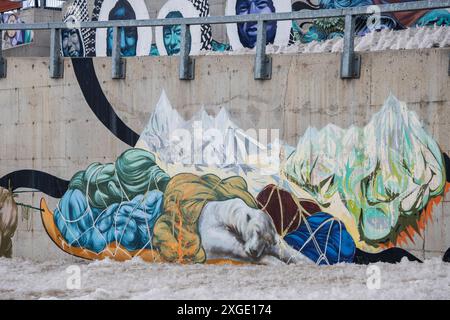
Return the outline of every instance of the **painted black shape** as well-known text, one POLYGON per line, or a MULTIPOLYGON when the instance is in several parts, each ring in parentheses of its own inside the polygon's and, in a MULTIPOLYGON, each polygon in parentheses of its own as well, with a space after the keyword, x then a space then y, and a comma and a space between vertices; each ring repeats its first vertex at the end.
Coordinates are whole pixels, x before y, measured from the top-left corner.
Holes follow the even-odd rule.
POLYGON ((46 194, 55 198, 61 198, 64 194, 68 188, 69 181, 61 179, 50 174, 41 171, 33 170, 20 170, 8 174, 1 178, 0 179, 0 186, 6 188, 10 187, 14 190, 21 188, 27 188, 36 189, 46 194))
POLYGON ((73 58, 72 62, 75 74, 85 99, 91 109, 100 121, 118 138, 125 143, 133 147, 137 142, 140 136, 130 128, 118 117, 103 91, 98 80, 93 63, 92 58, 73 58))
POLYGON ((443 261, 446 262, 450 262, 450 247, 446 252, 443 257, 443 261))
POLYGON ((310 10, 319 9, 319 7, 317 6, 311 5, 313 4, 308 4, 304 2, 300 1, 299 1, 292 4, 292 11, 310 10))
POLYGON ((356 249, 354 263, 359 264, 366 265, 372 263, 382 262, 387 263, 399 263, 405 256, 409 261, 413 261, 417 262, 422 263, 422 261, 407 251, 403 249, 399 248, 391 248, 375 254, 368 253, 358 249, 356 249))
POLYGON ((450 182, 450 157, 445 153, 443 153, 444 160, 446 172, 446 181, 449 182, 450 182))

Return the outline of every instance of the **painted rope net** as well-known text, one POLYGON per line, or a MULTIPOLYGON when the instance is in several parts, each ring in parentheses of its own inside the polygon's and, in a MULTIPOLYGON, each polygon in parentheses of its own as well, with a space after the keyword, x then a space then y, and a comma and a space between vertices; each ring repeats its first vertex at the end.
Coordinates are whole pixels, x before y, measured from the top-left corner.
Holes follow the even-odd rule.
POLYGON ((305 199, 299 199, 290 193, 274 185, 269 185, 260 192, 257 198, 258 206, 265 212, 270 215, 280 236, 293 248, 310 259, 315 263, 319 265, 330 265, 345 262, 349 263, 353 262, 356 248, 355 243, 343 224, 340 220, 328 213, 322 212, 320 208, 315 202, 305 199))
POLYGON ((117 251, 120 246, 128 252, 145 249, 151 249, 152 232, 155 221, 162 214, 163 192, 168 181, 169 177, 155 164, 153 155, 142 150, 134 149, 125 152, 117 159, 116 163, 103 165, 96 163, 88 167, 86 171, 79 172, 72 178, 69 189, 59 203, 54 213, 54 221, 61 234, 69 245, 89 250, 98 253, 108 249, 108 245, 114 243, 117 251))
POLYGON ((312 201, 298 200, 288 192, 273 186, 268 186, 260 192, 256 201, 246 188, 245 180, 238 176, 223 179, 211 174, 199 177, 193 174, 180 174, 171 178, 156 165, 154 155, 141 149, 130 149, 120 156, 114 164, 93 164, 73 177, 68 190, 59 203, 53 217, 56 226, 68 245, 99 254, 107 250, 109 256, 115 256, 119 250, 128 254, 129 259, 143 250, 156 250, 163 256, 165 261, 193 262, 197 263, 206 261, 196 223, 207 201, 223 201, 239 197, 250 207, 258 207, 271 216, 278 232, 291 247, 318 264, 330 264, 353 261, 355 245, 342 222, 327 213, 320 212, 320 208, 312 201), (155 230, 157 220, 159 224, 155 230))

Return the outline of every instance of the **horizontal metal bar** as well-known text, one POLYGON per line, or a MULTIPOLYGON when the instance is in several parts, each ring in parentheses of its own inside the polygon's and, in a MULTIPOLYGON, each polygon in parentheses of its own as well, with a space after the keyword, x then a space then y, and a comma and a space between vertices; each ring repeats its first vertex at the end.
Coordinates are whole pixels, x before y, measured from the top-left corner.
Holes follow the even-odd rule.
MULTIPOLYGON (((268 14, 259 14, 224 16, 215 16, 192 18, 179 18, 157 19, 135 20, 92 21, 80 22, 80 28, 98 28, 121 27, 149 27, 173 25, 190 25, 213 24, 220 24, 239 23, 259 21, 275 21, 298 20, 337 17, 351 15, 368 15, 373 14, 367 10, 368 6, 339 9, 303 10, 295 12, 276 13, 268 14)), ((388 13, 409 11, 439 9, 444 8, 450 8, 450 0, 430 0, 423 1, 399 3, 379 5, 380 13, 388 13)), ((71 25, 63 22, 47 22, 49 23, 19 24, 0 24, 0 29, 5 30, 34 30, 57 29, 72 28, 71 25)))

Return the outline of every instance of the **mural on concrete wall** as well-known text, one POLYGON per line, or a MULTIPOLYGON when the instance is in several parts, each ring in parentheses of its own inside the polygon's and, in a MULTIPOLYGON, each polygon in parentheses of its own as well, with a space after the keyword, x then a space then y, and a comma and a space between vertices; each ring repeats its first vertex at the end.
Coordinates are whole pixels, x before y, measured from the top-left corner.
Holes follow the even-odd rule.
MULTIPOLYGON (((297 42, 306 43, 325 40, 344 36, 344 18, 317 19, 310 21, 290 21, 268 22, 266 27, 267 43, 279 46, 288 46, 297 42)), ((308 10, 330 9, 404 2, 404 0, 293 0, 227 0, 224 15, 240 15, 308 10)), ((152 28, 126 28, 121 30, 121 51, 123 56, 143 56, 176 55, 180 52, 181 25, 155 27, 155 39, 152 43, 152 28)), ((205 50, 219 51, 253 49, 256 43, 257 23, 226 24, 227 35, 229 44, 215 41, 211 25, 191 26, 190 54, 195 55, 205 50)), ((362 36, 374 30, 389 29, 396 30, 419 26, 450 26, 450 11, 446 10, 414 11, 380 15, 379 20, 372 17, 359 17, 356 22, 356 34, 362 36)), ((112 40, 112 29, 84 30, 77 28, 69 28, 63 31, 63 52, 65 56, 111 56, 112 40)), ((92 21, 99 21, 125 19, 146 19, 150 17, 144 0, 95 0, 92 16, 92 21)), ((205 17, 210 15, 210 8, 208 0, 169 0, 158 9, 157 18, 205 17)), ((64 20, 68 22, 87 21, 89 17, 87 11, 86 0, 75 0, 65 13, 64 20)))
MULTIPOLYGON (((187 0, 170 0, 165 3, 159 11, 157 18, 161 19, 172 18, 204 17, 209 16, 209 5, 207 0, 195 0, 191 1, 187 0)), ((174 55, 179 54, 180 50, 181 36, 181 25, 171 25, 173 26, 156 27, 155 31, 156 43, 159 55, 174 55)), ((212 33, 210 25, 192 25, 190 29, 191 40, 190 44, 190 54, 198 54, 202 50, 211 50, 212 33)))
MULTIPOLYGON (((13 48, 22 45, 28 44, 33 41, 34 33, 32 30, 8 30, 2 32, 2 48, 5 49, 13 48)), ((0 14, 0 17, 3 23, 7 24, 24 23, 21 19, 19 13, 15 12, 7 13, 0 14)))
POLYGON ((70 57, 78 57, 93 56, 95 53, 95 32, 93 29, 76 27, 79 22, 85 22, 90 20, 86 0, 75 0, 67 9, 64 15, 63 20, 66 24, 74 26, 71 28, 61 30, 61 48, 63 56, 70 57))
POLYGON ((15 232, 17 228, 18 220, 18 210, 17 205, 14 199, 13 194, 10 190, 0 187, 0 257, 6 257, 10 258, 12 255, 12 239, 15 232))
MULTIPOLYGON (((149 15, 144 0, 96 0, 94 4, 94 9, 92 19, 94 21, 129 20, 137 20, 149 19, 149 15)), ((120 44, 121 56, 144 56, 150 54, 152 39, 152 27, 127 27, 119 29, 120 44)), ((96 36, 95 44, 96 56, 111 56, 113 44, 113 28, 102 29, 96 29, 96 36)))
MULTIPOLYGON (((260 14, 291 12, 291 0, 227 0, 226 11, 225 15, 237 15, 260 14)), ((257 22, 251 22, 249 23, 227 24, 227 33, 230 44, 233 50, 238 50, 244 48, 254 48, 256 44, 257 30, 257 22)), ((289 44, 291 29, 291 21, 272 21, 267 23, 266 30, 266 40, 267 44, 273 44, 281 46, 285 46, 289 44)))
POLYGON ((365 127, 342 129, 331 124, 320 130, 309 128, 295 148, 283 143, 275 136, 265 143, 256 139, 252 131, 242 131, 231 119, 224 108, 214 117, 201 110, 189 120, 183 119, 171 105, 164 93, 136 145, 119 156, 114 164, 94 163, 74 176, 55 210, 51 211, 43 199, 41 203, 43 223, 52 240, 63 250, 73 255, 88 259, 111 258, 124 261, 138 255, 145 260, 187 263, 300 263, 332 264, 342 262, 366 263, 377 261, 395 262, 406 256, 409 260, 419 260, 398 246, 412 240, 415 233, 421 234, 431 216, 433 205, 440 202, 447 188, 446 163, 438 145, 422 127, 416 114, 408 110, 406 105, 391 96, 365 127))
MULTIPOLYGON (((390 14, 384 14, 380 15, 379 22, 370 17, 358 17, 355 25, 356 29, 356 34, 362 36, 374 30, 389 29, 399 30, 413 27, 434 26, 450 26, 450 10, 428 10, 409 12, 402 12, 390 14)), ((320 41, 330 39, 337 37, 343 37, 344 29, 344 17, 339 18, 331 18, 319 19, 312 21, 304 21, 294 24, 294 40, 306 43, 313 41, 320 41)), ((408 2, 411 0, 300 0, 292 2, 293 11, 307 10, 334 9, 361 6, 380 5, 384 4, 404 2, 408 2)))

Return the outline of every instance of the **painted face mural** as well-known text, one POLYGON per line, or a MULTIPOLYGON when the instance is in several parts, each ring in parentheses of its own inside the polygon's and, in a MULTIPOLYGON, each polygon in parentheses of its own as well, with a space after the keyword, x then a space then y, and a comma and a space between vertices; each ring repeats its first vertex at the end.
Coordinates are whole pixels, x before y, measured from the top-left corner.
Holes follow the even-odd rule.
POLYGON ((64 29, 61 31, 63 56, 74 57, 83 57, 84 53, 82 41, 81 36, 79 30, 75 29, 64 29))
MULTIPOLYGON (((202 110, 190 120, 183 119, 171 105, 164 92, 135 147, 123 152, 114 163, 94 163, 73 176, 66 191, 53 213, 43 199, 41 204, 43 223, 52 240, 63 250, 73 255, 88 259, 112 258, 123 261, 139 255, 143 260, 188 263, 313 263, 326 265, 343 262, 358 263, 380 259, 383 250, 403 243, 425 227, 433 205, 439 203, 447 189, 444 158, 437 144, 422 127, 416 114, 408 110, 405 104, 391 96, 366 126, 343 129, 331 124, 320 130, 309 128, 294 149, 276 139, 264 146, 236 126, 224 108, 215 117, 202 110), (253 160, 264 149, 275 155, 273 160, 261 162, 253 160), (227 162, 227 156, 231 151, 237 152, 227 162)), ((403 251, 402 256, 411 256, 403 251)))
MULTIPOLYGON (((33 41, 34 34, 32 30, 9 30, 3 32, 2 49, 6 49, 21 45, 27 44, 33 41)), ((20 18, 18 14, 14 13, 7 13, 2 15, 2 23, 8 24, 23 23, 20 18)))
MULTIPOLYGON (((144 0, 95 0, 94 7, 91 20, 96 21, 121 20, 132 20, 136 19, 140 20, 149 19, 148 11, 144 0)), ((122 56, 146 56, 150 54, 152 39, 152 27, 125 27, 119 29, 119 43, 122 56)), ((96 56, 111 56, 113 45, 113 28, 97 29, 95 37, 95 48, 96 56)))
MULTIPOLYGON (((327 18, 308 21, 290 21, 268 22, 266 28, 267 44, 273 44, 279 47, 289 46, 295 43, 309 43, 313 41, 321 41, 343 37, 344 31, 344 18, 327 18)), ((288 0, 226 0, 226 15, 240 15, 308 10, 333 9, 404 2, 407 0, 297 0, 292 3, 288 0)), ((152 44, 152 28, 120 29, 120 44, 122 55, 130 56, 135 55, 141 56, 148 55, 174 55, 179 52, 180 34, 179 26, 156 27, 156 42, 152 44)), ((191 26, 191 44, 190 54, 195 55, 204 50, 222 51, 248 49, 255 48, 257 27, 256 23, 241 23, 226 25, 228 43, 221 43, 213 40, 211 25, 191 26)), ((382 15, 377 23, 367 23, 367 17, 357 17, 355 34, 363 36, 375 30, 390 29, 399 30, 413 27, 434 26, 450 26, 450 10, 440 10, 405 12, 382 15)), ((92 21, 103 21, 111 19, 148 19, 149 15, 144 0, 95 0, 92 17, 92 21)), ((162 19, 172 17, 204 17, 209 16, 209 5, 208 0, 168 0, 158 12, 157 18, 162 19)), ((112 29, 100 29, 96 31, 81 29, 80 32, 86 56, 102 56, 111 55, 112 43, 112 29)), ((76 21, 89 21, 86 6, 86 0, 75 0, 64 16, 76 16, 76 21)), ((72 48, 71 52, 76 53, 72 48)))
MULTIPOLYGON (((137 29, 136 27, 128 27, 124 28, 119 28, 119 39, 121 54, 123 56, 135 56, 138 38, 137 29)), ((132 20, 136 19, 136 15, 133 9, 128 1, 124 0, 122 1, 118 1, 115 6, 110 12, 109 15, 108 20, 132 20)), ((111 56, 112 52, 113 42, 113 28, 107 28, 107 55, 111 56)))
MULTIPOLYGON (((158 19, 175 18, 205 17, 209 15, 209 5, 207 0, 198 1, 180 0, 168 0, 158 12, 158 19)), ((159 55, 175 55, 180 52, 181 36, 181 25, 171 25, 173 26, 156 27, 155 31, 156 39, 156 44, 159 55)), ((207 50, 211 49, 211 44, 212 38, 210 25, 192 25, 190 28, 190 32, 191 40, 189 44, 189 51, 191 55, 196 55, 202 50, 207 50)))
MULTIPOLYGON (((164 26, 163 29, 164 45, 169 56, 178 54, 180 52, 181 34, 181 25, 172 25, 170 26, 164 26)), ((178 11, 174 11, 169 13, 165 18, 183 18, 182 14, 178 11)))
MULTIPOLYGON (((236 0, 236 15, 260 14, 275 13, 275 8, 272 0, 236 0)), ((256 45, 257 29, 257 22, 249 22, 247 23, 238 23, 238 32, 241 42, 244 46, 248 48, 252 48, 256 45)), ((275 38, 277 27, 277 21, 272 21, 267 23, 266 29, 267 37, 267 43, 273 43, 275 38)))
POLYGON ((86 0, 75 0, 72 4, 68 6, 64 14, 63 21, 67 24, 68 28, 61 30, 61 46, 63 55, 67 57, 77 57, 92 56, 95 51, 95 33, 93 29, 76 27, 81 22, 85 22, 90 20, 88 12, 86 0))
MULTIPOLYGON (((291 0, 227 0, 225 15, 232 15, 267 14, 273 13, 292 12, 291 0)), ((249 23, 227 24, 227 33, 231 46, 233 50, 248 49, 254 48, 256 44, 257 32, 257 22, 251 22, 249 23)), ((266 23, 266 43, 281 46, 287 46, 289 43, 292 25, 291 21, 275 21, 266 23)))

